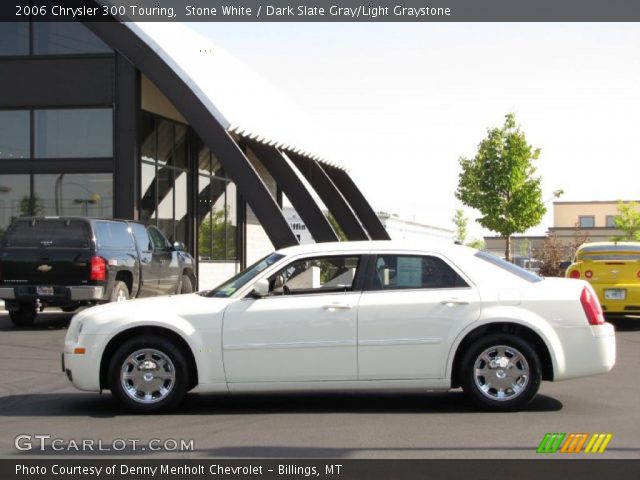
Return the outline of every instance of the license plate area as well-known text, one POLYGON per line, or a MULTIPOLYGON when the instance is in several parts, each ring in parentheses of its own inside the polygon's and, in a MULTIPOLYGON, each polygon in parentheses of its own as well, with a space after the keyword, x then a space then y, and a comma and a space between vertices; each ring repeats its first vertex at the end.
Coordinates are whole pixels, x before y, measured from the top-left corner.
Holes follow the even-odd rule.
POLYGON ((54 287, 52 286, 37 286, 36 289, 36 294, 40 296, 50 296, 54 295, 54 287))
POLYGON ((625 300, 626 298, 626 290, 624 289, 605 289, 604 292, 604 296, 605 300, 625 300))

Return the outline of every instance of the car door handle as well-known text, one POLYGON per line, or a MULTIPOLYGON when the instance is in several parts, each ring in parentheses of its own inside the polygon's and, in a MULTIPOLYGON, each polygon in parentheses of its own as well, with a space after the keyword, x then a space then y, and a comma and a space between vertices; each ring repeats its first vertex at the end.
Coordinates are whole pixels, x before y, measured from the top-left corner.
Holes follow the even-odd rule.
POLYGON ((455 305, 467 305, 470 303, 467 301, 462 300, 455 298, 449 298, 451 299, 444 300, 440 302, 442 305, 450 305, 448 306, 455 305))
POLYGON ((328 304, 323 306, 322 308, 328 310, 346 310, 354 308, 349 304, 334 303, 332 304, 328 304))

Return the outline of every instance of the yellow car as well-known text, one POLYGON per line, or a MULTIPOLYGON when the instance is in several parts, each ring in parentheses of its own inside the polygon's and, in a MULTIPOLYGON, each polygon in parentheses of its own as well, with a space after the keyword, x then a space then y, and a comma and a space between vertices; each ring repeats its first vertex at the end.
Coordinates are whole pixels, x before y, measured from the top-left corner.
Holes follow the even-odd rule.
POLYGON ((574 263, 569 266, 566 272, 568 278, 582 279, 590 282, 596 292, 605 314, 611 315, 630 314, 640 314, 640 242, 599 242, 597 243, 585 243, 577 250, 574 263))

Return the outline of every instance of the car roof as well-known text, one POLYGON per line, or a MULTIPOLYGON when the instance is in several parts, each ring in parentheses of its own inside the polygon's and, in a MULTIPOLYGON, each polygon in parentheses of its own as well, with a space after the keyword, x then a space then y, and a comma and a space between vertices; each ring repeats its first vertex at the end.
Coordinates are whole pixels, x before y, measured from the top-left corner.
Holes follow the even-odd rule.
POLYGON ((298 245, 282 249, 277 252, 288 256, 303 254, 324 253, 328 252, 333 253, 365 252, 372 251, 394 251, 431 252, 435 251, 443 253, 464 250, 473 250, 450 241, 435 239, 427 239, 419 242, 413 241, 383 240, 329 242, 310 244, 298 245))

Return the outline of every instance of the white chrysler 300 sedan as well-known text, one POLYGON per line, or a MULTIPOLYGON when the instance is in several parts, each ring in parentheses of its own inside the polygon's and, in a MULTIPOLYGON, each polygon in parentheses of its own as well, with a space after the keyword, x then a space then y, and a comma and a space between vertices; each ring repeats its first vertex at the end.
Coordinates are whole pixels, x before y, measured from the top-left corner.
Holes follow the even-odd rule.
POLYGON ((364 390, 429 390, 461 387, 478 406, 498 411, 523 408, 535 395, 542 380, 561 380, 604 373, 615 365, 615 332, 604 320, 599 301, 588 283, 578 280, 553 278, 543 279, 491 255, 458 245, 436 243, 415 248, 387 241, 314 244, 293 247, 274 252, 213 290, 188 295, 128 301, 91 308, 74 316, 67 333, 62 367, 77 389, 96 392, 107 388, 127 408, 140 412, 155 412, 176 407, 190 389, 213 392, 364 390))

